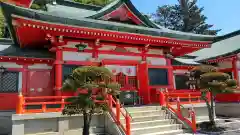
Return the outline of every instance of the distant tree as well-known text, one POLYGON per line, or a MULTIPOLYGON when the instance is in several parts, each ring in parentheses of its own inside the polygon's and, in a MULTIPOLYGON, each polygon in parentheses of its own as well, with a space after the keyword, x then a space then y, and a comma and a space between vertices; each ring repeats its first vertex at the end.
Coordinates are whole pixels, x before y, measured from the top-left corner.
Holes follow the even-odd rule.
POLYGON ((47 6, 45 5, 49 3, 53 1, 51 0, 34 0, 34 2, 31 6, 32 9, 41 10, 47 11, 47 6))
POLYGON ((75 0, 73 1, 85 4, 95 5, 100 6, 104 6, 108 4, 113 1, 115 0, 75 0))
POLYGON ((190 72, 190 77, 194 78, 195 80, 189 82, 189 84, 191 84, 195 85, 197 89, 200 89, 202 98, 206 103, 208 110, 209 116, 209 120, 210 122, 208 127, 209 129, 213 129, 217 127, 216 126, 214 118, 214 100, 215 96, 219 93, 232 93, 235 88, 236 88, 237 84, 235 80, 231 79, 229 74, 221 72, 218 71, 216 67, 208 65, 202 65, 192 69, 190 72), (210 92, 210 104, 207 95, 208 92, 210 92))
POLYGON ((113 95, 115 97, 119 94, 120 86, 120 85, 111 81, 113 76, 112 74, 107 68, 103 67, 85 66, 87 67, 82 67, 75 69, 71 75, 65 80, 63 85, 62 90, 66 90, 75 91, 79 92, 78 96, 74 96, 66 99, 66 102, 68 102, 71 104, 66 105, 62 112, 64 116, 65 115, 68 115, 83 114, 84 125, 83 130, 83 134, 81 135, 89 135, 89 129, 93 114, 100 113, 107 111, 108 107, 107 103, 105 102, 106 100, 107 94, 113 95))
POLYGON ((201 13, 205 9, 202 7, 198 8, 197 4, 197 0, 178 0, 178 4, 172 5, 165 5, 158 7, 156 13, 152 14, 152 18, 154 22, 160 25, 170 29, 179 31, 188 32, 199 34, 210 35, 217 35, 217 34, 220 30, 221 29, 215 30, 209 29, 213 27, 214 26, 206 23, 207 17, 201 13))
POLYGON ((4 16, 1 9, 0 10, 0 38, 10 38, 10 34, 6 25, 4 16))

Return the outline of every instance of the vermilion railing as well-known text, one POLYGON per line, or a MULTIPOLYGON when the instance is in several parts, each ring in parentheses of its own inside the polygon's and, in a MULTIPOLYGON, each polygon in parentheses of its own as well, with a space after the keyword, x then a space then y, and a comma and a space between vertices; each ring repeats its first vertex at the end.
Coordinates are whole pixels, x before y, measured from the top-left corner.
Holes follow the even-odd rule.
MULTIPOLYGON (((191 120, 190 120, 182 115, 181 106, 183 104, 189 104, 200 103, 205 102, 201 100, 201 93, 199 92, 182 93, 172 92, 160 92, 160 96, 159 101, 160 105, 164 106, 165 104, 166 106, 166 107, 177 115, 178 119, 185 122, 191 127, 193 132, 195 133, 197 129, 196 126, 196 118, 195 111, 193 109, 188 112, 190 117, 191 117, 191 120), (187 99, 187 101, 181 101, 181 99, 187 99), (177 106, 175 110, 174 106, 173 108, 172 105, 176 105, 177 106), (193 100, 194 99, 196 100, 193 100)), ((209 96, 208 94, 207 96, 209 96)))
POLYGON ((173 92, 171 93, 167 92, 169 93, 165 93, 165 96, 169 103, 170 104, 176 104, 178 99, 181 101, 178 101, 182 104, 189 104, 200 103, 204 103, 204 102, 201 98, 201 93, 197 92, 183 93, 173 93, 173 92), (183 100, 185 101, 182 101, 183 100))
POLYGON ((121 111, 121 106, 119 102, 114 100, 115 99, 111 96, 113 95, 108 95, 108 103, 110 111, 111 114, 114 119, 114 120, 124 131, 126 135, 131 135, 131 127, 130 122, 131 124, 131 119, 130 115, 126 112, 124 113, 122 109, 121 111), (125 126, 121 123, 120 119, 121 115, 125 118, 125 126), (115 108, 112 107, 115 106, 115 108))
POLYGON ((177 104, 177 108, 175 109, 171 106, 172 105, 168 103, 170 102, 167 102, 166 107, 170 110, 175 113, 180 120, 185 122, 191 127, 193 132, 196 133, 197 129, 196 124, 196 118, 195 111, 193 109, 189 111, 189 115, 191 118, 191 120, 190 120, 187 118, 186 118, 182 115, 181 108, 180 100, 178 99, 176 106, 177 104))
MULTIPOLYGON (((16 114, 38 113, 55 112, 62 112, 62 109, 63 111, 65 105, 69 103, 65 102, 65 99, 70 97, 72 96, 51 96, 31 97, 24 97, 24 96, 20 94, 18 97, 18 102, 16 110, 16 114), (28 108, 26 107, 29 106, 41 106, 40 109, 28 108), (60 105, 60 107, 52 108, 46 106, 49 105, 60 105)), ((96 101, 94 102, 104 103, 108 102, 106 103, 108 104, 111 116, 112 116, 117 124, 122 128, 126 135, 131 135, 131 133, 130 129, 131 129, 130 125, 131 119, 130 115, 122 110, 121 111, 121 106, 119 102, 114 100, 114 98, 110 95, 108 95, 105 101, 94 100, 96 101), (121 115, 125 118, 125 126, 121 123, 120 119, 121 115), (116 107, 114 108, 113 109, 113 104, 116 107)), ((93 98, 96 98, 96 96, 93 96, 93 98)))
POLYGON ((65 104, 67 104, 64 100, 69 97, 65 96, 50 96, 32 97, 25 97, 20 94, 18 97, 18 102, 16 112, 18 114, 33 113, 37 113, 54 112, 61 112, 64 108, 65 104), (29 106, 41 106, 40 109, 28 108, 26 107, 29 106), (47 105, 60 105, 60 107, 52 108, 47 107, 47 105))
MULTIPOLYGON (((25 97, 20 94, 18 97, 18 102, 16 110, 16 114, 36 113, 54 112, 62 112, 62 109, 63 111, 65 105, 70 103, 65 102, 65 99, 73 96, 49 96, 31 97, 25 97), (39 109, 31 108, 28 106, 39 106, 36 108, 41 108, 39 109), (54 107, 47 107, 47 105, 52 106, 54 107), (55 105, 61 105, 59 106, 53 106, 55 105)), ((96 100, 95 101, 95 102, 102 103, 106 103, 106 101, 96 100)), ((93 95, 92 98, 95 99, 96 97, 96 95, 93 95)))

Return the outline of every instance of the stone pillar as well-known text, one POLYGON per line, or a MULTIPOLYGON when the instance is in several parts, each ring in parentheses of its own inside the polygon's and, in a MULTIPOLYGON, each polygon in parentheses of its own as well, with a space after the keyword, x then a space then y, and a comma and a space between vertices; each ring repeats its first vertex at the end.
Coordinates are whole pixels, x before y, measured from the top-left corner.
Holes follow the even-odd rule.
POLYGON ((69 130, 69 119, 68 121, 69 116, 68 118, 59 118, 58 123, 58 129, 59 135, 64 135, 64 132, 68 130, 69 130))
POLYGON ((24 131, 24 121, 12 121, 12 135, 24 135, 25 134, 24 131))

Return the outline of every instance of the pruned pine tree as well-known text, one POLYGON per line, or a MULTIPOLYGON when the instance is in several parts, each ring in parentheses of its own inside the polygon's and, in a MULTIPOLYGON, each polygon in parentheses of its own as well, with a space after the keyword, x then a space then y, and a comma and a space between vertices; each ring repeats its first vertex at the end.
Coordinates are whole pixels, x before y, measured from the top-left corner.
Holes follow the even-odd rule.
POLYGON ((220 73, 216 67, 209 65, 202 65, 192 69, 190 72, 190 77, 196 79, 188 83, 194 85, 195 85, 197 89, 200 89, 202 98, 206 103, 208 109, 209 119, 209 123, 210 121, 208 128, 212 129, 216 128, 216 125, 214 117, 214 100, 215 96, 219 93, 232 93, 233 91, 237 86, 236 80, 230 79, 230 75, 226 73, 221 72, 220 73), (210 92, 210 104, 207 97, 207 93, 210 92))
POLYGON ((100 113, 102 113, 108 110, 108 106, 105 100, 106 100, 107 94, 110 94, 114 96, 114 97, 119 94, 120 86, 119 84, 115 83, 112 82, 112 78, 113 76, 112 74, 107 68, 103 67, 85 66, 87 67, 80 67, 74 70, 72 74, 64 81, 63 85, 62 90, 79 92, 78 96, 74 96, 66 99, 66 102, 70 102, 65 107, 62 112, 63 115, 68 115, 83 114, 84 121, 83 134, 84 135, 89 135, 89 130, 93 114, 100 113))

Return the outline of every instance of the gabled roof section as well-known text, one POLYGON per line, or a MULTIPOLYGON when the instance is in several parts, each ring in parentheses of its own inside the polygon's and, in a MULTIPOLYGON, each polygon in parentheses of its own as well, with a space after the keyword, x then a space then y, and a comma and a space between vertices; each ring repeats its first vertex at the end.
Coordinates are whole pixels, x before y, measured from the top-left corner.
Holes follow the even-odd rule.
POLYGON ((204 61, 213 60, 220 57, 227 57, 235 54, 240 53, 240 30, 238 30, 231 33, 221 36, 220 36, 216 38, 214 43, 213 43, 211 48, 205 48, 195 52, 188 54, 189 55, 193 56, 197 56, 195 60, 196 61, 202 62, 204 61))
POLYGON ((147 27, 152 28, 160 28, 156 25, 146 17, 137 10, 130 0, 116 0, 114 1, 100 10, 95 14, 91 16, 88 17, 88 18, 104 20, 109 21, 119 21, 133 24, 147 27))
POLYGON ((0 56, 14 56, 21 57, 38 58, 52 58, 56 55, 53 53, 49 52, 49 50, 44 48, 21 48, 18 46, 14 45, 13 41, 10 39, 0 39, 0 56))
POLYGON ((100 6, 93 5, 83 4, 76 2, 75 2, 72 0, 56 0, 56 3, 63 6, 76 8, 88 10, 94 11, 98 11, 102 9, 102 7, 100 6))
POLYGON ((177 66, 186 65, 190 66, 189 65, 195 66, 193 65, 199 65, 199 63, 194 61, 194 59, 188 58, 184 58, 178 57, 180 58, 176 58, 172 59, 172 65, 177 66))
POLYGON ((209 44, 215 37, 216 36, 211 36, 194 34, 174 31, 162 28, 160 29, 132 25, 120 23, 97 20, 89 18, 86 18, 74 16, 71 17, 67 16, 62 16, 62 14, 58 14, 58 15, 47 12, 29 9, 20 7, 10 4, 1 2, 1 4, 2 10, 9 28, 12 38, 13 39, 15 44, 19 44, 12 22, 13 16, 19 16, 24 18, 27 19, 39 21, 52 24, 64 25, 74 27, 82 27, 95 29, 100 30, 112 31, 126 33, 141 35, 142 36, 143 35, 155 38, 165 38, 163 37, 169 38, 165 40, 179 40, 179 42, 202 42, 205 44, 209 44))

